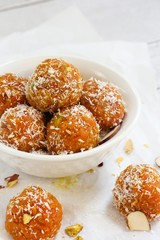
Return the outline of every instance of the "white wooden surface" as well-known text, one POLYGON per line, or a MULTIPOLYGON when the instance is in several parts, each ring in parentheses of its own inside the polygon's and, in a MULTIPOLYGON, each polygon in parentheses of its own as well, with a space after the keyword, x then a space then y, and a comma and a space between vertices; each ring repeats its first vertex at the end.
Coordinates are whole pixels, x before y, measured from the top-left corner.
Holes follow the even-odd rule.
POLYGON ((152 62, 156 73, 157 87, 160 93, 160 12, 160 0, 93 0, 22 0, 0 0, 0 38, 1 38, 17 31, 25 31, 34 28, 50 18, 58 11, 60 11, 71 4, 75 3, 80 9, 104 40, 115 40, 138 41, 144 41, 148 43, 149 50, 152 62))

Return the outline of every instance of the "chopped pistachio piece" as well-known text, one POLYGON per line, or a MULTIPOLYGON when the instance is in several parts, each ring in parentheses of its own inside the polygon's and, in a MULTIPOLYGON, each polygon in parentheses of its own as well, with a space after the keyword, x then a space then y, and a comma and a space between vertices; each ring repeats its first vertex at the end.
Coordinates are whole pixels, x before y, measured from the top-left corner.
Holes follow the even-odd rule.
POLYGON ((27 224, 31 221, 32 217, 32 216, 28 214, 24 214, 23 217, 23 223, 26 224, 27 224))
POLYGON ((58 115, 55 119, 54 117, 54 126, 57 127, 58 127, 63 117, 62 115, 58 115))
POLYGON ((73 225, 66 227, 65 232, 68 236, 73 237, 75 237, 83 228, 83 226, 79 224, 74 224, 76 225, 73 225))
POLYGON ((9 176, 4 179, 5 181, 10 182, 18 179, 19 178, 19 174, 14 174, 10 176, 9 176))
POLYGON ((80 236, 78 236, 73 240, 82 240, 84 239, 80 236))
POLYGON ((93 173, 94 171, 94 169, 90 169, 86 172, 89 173, 93 173))
POLYGON ((7 183, 7 187, 11 188, 12 187, 16 184, 18 183, 18 179, 16 179, 7 183))
POLYGON ((72 70, 72 68, 70 67, 66 67, 66 71, 68 72, 71 72, 72 70))

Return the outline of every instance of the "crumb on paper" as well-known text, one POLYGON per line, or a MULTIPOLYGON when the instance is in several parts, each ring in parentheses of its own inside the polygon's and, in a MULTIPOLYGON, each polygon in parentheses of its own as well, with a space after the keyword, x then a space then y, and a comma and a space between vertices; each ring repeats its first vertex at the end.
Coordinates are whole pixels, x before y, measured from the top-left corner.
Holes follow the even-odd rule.
POLYGON ((120 156, 116 159, 116 162, 119 164, 121 164, 124 159, 124 157, 120 156))
POLYGON ((63 189, 69 189, 73 186, 78 182, 78 177, 76 174, 75 176, 71 176, 65 177, 57 178, 51 183, 53 184, 57 187, 63 189))
POLYGON ((130 139, 128 139, 125 144, 124 150, 126 154, 131 154, 132 153, 134 149, 133 145, 133 141, 130 139))
POLYGON ((86 172, 89 173, 94 173, 95 170, 94 169, 90 169, 86 172))
POLYGON ((147 144, 143 144, 143 145, 145 148, 149 148, 149 145, 147 144))
POLYGON ((83 227, 81 224, 75 224, 70 226, 69 226, 65 228, 65 232, 68 236, 73 237, 75 237, 78 233, 82 231, 83 227))
POLYGON ((115 177, 116 176, 113 172, 112 175, 113 176, 115 177))
POLYGON ((4 189, 5 187, 6 186, 0 185, 0 189, 4 189))
POLYGON ((78 236, 73 239, 75 240, 85 240, 80 236, 78 236))

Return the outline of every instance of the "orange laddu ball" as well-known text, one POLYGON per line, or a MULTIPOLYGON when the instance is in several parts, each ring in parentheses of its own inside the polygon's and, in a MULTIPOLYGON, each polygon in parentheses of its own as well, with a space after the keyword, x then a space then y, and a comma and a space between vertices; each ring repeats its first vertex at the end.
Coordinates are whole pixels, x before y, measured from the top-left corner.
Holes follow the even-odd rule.
POLYGON ((25 94, 25 88, 28 80, 27 79, 23 77, 19 77, 11 73, 7 73, 5 74, 0 76, 0 117, 6 109, 11 107, 15 107, 17 104, 22 103, 20 104, 25 103, 26 99, 25 94))
POLYGON ((17 149, 19 150, 28 152, 33 150, 37 150, 44 146, 45 140, 45 128, 44 121, 42 113, 32 107, 22 104, 20 105, 15 106, 17 107, 7 109, 3 114, 1 117, 0 122, 0 142, 17 149))
POLYGON ((31 78, 28 82, 26 90, 26 96, 29 103, 36 108, 44 112, 48 112, 52 113, 58 109, 63 107, 67 107, 76 104, 79 100, 81 95, 82 89, 82 78, 77 68, 62 59, 58 59, 48 59, 39 64, 31 78))
POLYGON ((121 123, 123 119, 125 111, 125 108, 122 96, 116 86, 110 83, 108 83, 98 80, 94 78, 91 78, 84 83, 83 88, 81 99, 81 104, 83 105, 91 111, 95 117, 101 128, 102 129, 111 128, 121 123))
POLYGON ((149 165, 145 164, 140 164, 138 165, 129 165, 126 169, 122 171, 120 175, 117 179, 113 191, 114 200, 114 204, 119 211, 122 215, 126 216, 130 213, 136 211, 141 211, 146 215, 149 220, 152 220, 160 216, 160 173, 154 168, 149 165))
POLYGON ((94 117, 91 112, 81 105, 74 105, 76 106, 69 107, 62 110, 56 113, 47 126, 47 146, 50 153, 53 154, 74 153, 90 149, 94 147, 98 144, 99 140, 99 127, 94 117))
POLYGON ((29 186, 23 190, 21 194, 11 199, 7 207, 6 216, 5 227, 8 233, 12 236, 14 240, 45 240, 53 238, 57 233, 61 225, 62 215, 62 207, 58 200, 50 193, 49 193, 38 186, 29 186))

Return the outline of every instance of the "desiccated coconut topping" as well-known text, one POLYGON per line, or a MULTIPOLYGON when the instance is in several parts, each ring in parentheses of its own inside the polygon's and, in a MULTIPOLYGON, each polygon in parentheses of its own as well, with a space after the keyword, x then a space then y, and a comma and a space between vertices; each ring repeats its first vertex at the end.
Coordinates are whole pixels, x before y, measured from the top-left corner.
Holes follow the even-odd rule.
POLYGON ((158 171, 149 165, 145 164, 140 164, 138 165, 131 165, 129 166, 121 173, 116 182, 115 187, 113 190, 114 198, 114 203, 116 207, 123 215, 127 215, 131 212, 133 212, 137 210, 142 211, 147 215, 149 219, 153 219, 159 216, 160 214, 160 175, 158 171))
POLYGON ((78 101, 80 97, 82 89, 82 78, 77 68, 61 59, 48 59, 39 64, 31 78, 28 82, 26 92, 27 100, 35 106, 42 111, 46 112, 47 111, 52 112, 60 107, 72 105, 78 101))
MULTIPOLYGON (((42 240, 47 240, 45 239, 47 238, 42 236, 45 234, 45 231, 48 231, 48 227, 50 226, 54 229, 54 220, 56 223, 56 217, 59 211, 61 211, 56 202, 57 200, 51 197, 48 192, 44 190, 37 186, 29 186, 19 195, 10 200, 7 210, 8 221, 11 222, 27 225, 27 232, 28 230, 30 236, 33 236, 33 239, 42 240), (38 232, 41 231, 41 235, 42 237, 39 237, 38 232), (46 224, 53 223, 50 225, 46 226, 48 225, 46 224)), ((26 228, 21 227, 21 230, 19 226, 18 231, 18 235, 21 236, 25 236, 26 232, 26 228)), ((12 230, 16 232, 16 226, 15 224, 15 229, 12 230)), ((53 229, 52 230, 53 233, 53 229)))
POLYGON ((84 83, 84 87, 82 93, 81 101, 85 106, 91 110, 100 124, 100 126, 102 122, 102 125, 107 122, 107 126, 109 123, 109 127, 113 127, 118 125, 122 120, 124 116, 125 104, 117 86, 114 85, 108 82, 105 82, 92 78, 90 79, 84 83))
POLYGON ((0 92, 0 96, 1 94, 4 98, 5 94, 9 99, 12 96, 17 96, 17 92, 22 92, 24 93, 25 86, 27 81, 27 79, 24 79, 26 78, 16 76, 15 74, 7 73, 7 74, 0 76, 0 87, 1 85, 0 92))
MULTIPOLYGON (((53 118, 48 126, 47 133, 48 131, 47 137, 48 135, 48 142, 50 146, 55 146, 57 152, 55 153, 60 154, 74 153, 73 152, 74 145, 79 146, 81 146, 79 151, 83 151, 88 148, 88 144, 89 144, 91 149, 92 147, 92 142, 98 144, 99 138, 99 126, 91 112, 81 105, 75 105, 73 106, 59 111, 53 118), (83 139, 83 132, 87 134, 88 138, 83 139), (70 147, 66 147, 66 138, 68 143, 69 140, 70 142, 70 147)), ((55 154, 53 150, 51 154, 55 154)))
POLYGON ((27 145, 28 144, 32 147, 33 145, 33 151, 37 146, 42 139, 43 142, 43 137, 44 133, 43 133, 45 126, 44 128, 43 118, 42 114, 37 110, 32 107, 26 106, 28 105, 20 104, 22 105, 17 105, 17 107, 7 109, 0 119, 0 142, 6 144, 15 148, 18 148, 20 143, 22 144, 23 142, 27 141, 27 145), (37 143, 32 140, 37 140, 37 143))

